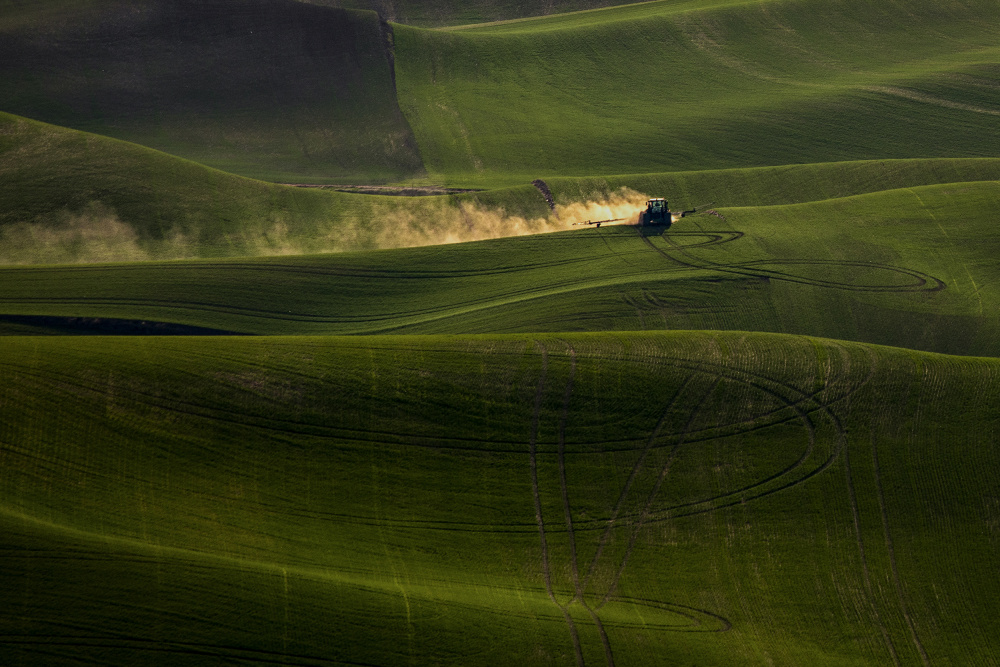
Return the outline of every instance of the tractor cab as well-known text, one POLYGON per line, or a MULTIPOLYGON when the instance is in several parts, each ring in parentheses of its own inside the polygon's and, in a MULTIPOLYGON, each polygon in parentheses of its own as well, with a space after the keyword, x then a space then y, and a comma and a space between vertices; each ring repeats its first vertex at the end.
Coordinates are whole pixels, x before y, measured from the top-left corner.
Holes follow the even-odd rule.
POLYGON ((669 210, 668 203, 664 198, 652 198, 647 201, 646 209, 639 214, 639 226, 654 225, 664 225, 668 228, 672 222, 671 214, 669 210))

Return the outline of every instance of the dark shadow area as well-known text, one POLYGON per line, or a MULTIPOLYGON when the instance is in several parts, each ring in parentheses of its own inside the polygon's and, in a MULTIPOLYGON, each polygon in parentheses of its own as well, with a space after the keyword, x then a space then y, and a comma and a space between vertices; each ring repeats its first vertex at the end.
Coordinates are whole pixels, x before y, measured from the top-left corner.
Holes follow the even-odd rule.
POLYGON ((249 335, 244 333, 174 323, 110 318, 36 315, 0 315, 0 335, 101 335, 124 336, 234 336, 249 335))
POLYGON ((359 175, 375 181, 402 179, 424 172, 414 137, 397 103, 386 33, 375 14, 308 4, 292 0, 108 0, 98 3, 80 3, 62 11, 15 5, 0 7, 0 108, 9 113, 130 141, 236 173, 271 180, 297 180, 301 177, 342 178, 359 175))

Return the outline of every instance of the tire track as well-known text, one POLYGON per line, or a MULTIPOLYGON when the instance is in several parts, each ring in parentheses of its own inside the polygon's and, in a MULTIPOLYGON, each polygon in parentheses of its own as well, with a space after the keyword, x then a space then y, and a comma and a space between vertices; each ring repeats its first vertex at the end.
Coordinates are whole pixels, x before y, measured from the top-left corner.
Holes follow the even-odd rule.
POLYGON ((535 396, 529 441, 529 454, 531 481, 536 520, 540 539, 543 563, 543 575, 547 594, 552 603, 560 609, 569 629, 578 667, 584 667, 582 648, 576 626, 571 616, 565 607, 558 602, 553 589, 547 541, 539 491, 537 468, 537 452, 536 448, 542 401, 548 370, 548 354, 545 346, 536 341, 535 345, 542 355, 542 369, 535 396))
MULTIPOLYGON (((633 551, 639 533, 648 516, 654 501, 684 440, 683 436, 673 447, 665 463, 630 536, 622 561, 606 593, 597 607, 598 610, 607 604, 612 597, 633 551)), ((819 391, 809 395, 793 387, 787 387, 809 398, 832 419, 837 433, 838 446, 823 465, 805 477, 792 483, 771 491, 775 492, 804 481, 813 475, 825 470, 836 457, 838 452, 844 447, 846 435, 840 422, 828 407, 817 398, 819 391)), ((794 409, 809 432, 809 444, 806 452, 791 469, 798 467, 809 456, 815 445, 815 428, 808 416, 800 407, 795 405, 794 409)), ((716 374, 715 379, 707 392, 697 404, 697 408, 692 413, 683 431, 689 431, 701 407, 722 380, 724 376, 716 374)), ((792 401, 774 390, 768 388, 759 383, 748 383, 773 396, 791 407, 792 401)), ((714 511, 718 506, 703 511, 714 511)), ((786 474, 787 470, 779 475, 786 474)))
MULTIPOLYGON (((181 401, 173 397, 131 389, 128 395, 149 400, 134 400, 139 405, 167 410, 190 416, 222 421, 245 423, 247 418, 255 419, 275 425, 280 424, 289 428, 259 424, 254 426, 298 433, 295 427, 304 427, 324 437, 339 435, 367 440, 364 435, 377 437, 435 441, 425 446, 433 446, 440 441, 462 443, 480 443, 486 445, 517 445, 517 440, 484 440, 436 434, 422 435, 402 432, 327 426, 315 423, 255 415, 219 408, 206 408, 199 403, 181 401), (234 419, 230 420, 220 415, 231 415, 234 419)), ((17 372, 71 392, 77 390, 104 397, 103 383, 89 382, 80 377, 50 368, 40 371, 29 370, 29 367, 20 364, 0 361, 0 367, 8 367, 17 372)), ((785 408, 758 413, 748 419, 694 432, 710 433, 719 429, 749 424, 760 418, 774 415, 785 408)), ((285 375, 308 381, 318 380, 317 376, 285 369, 279 369, 285 375)), ((695 363, 682 359, 673 359, 675 368, 700 369, 695 363)), ((188 351, 187 356, 199 356, 209 361, 226 357, 218 355, 199 354, 197 350, 188 351)), ((267 372, 274 372, 274 367, 233 359, 244 365, 251 365, 267 372)), ((582 443, 592 445, 604 445, 625 444, 632 441, 609 441, 582 443)), ((815 395, 809 395, 790 385, 786 385, 804 396, 799 402, 812 399, 815 395)), ((581 453, 600 454, 618 450, 604 449, 599 451, 581 453)), ((758 427, 765 428, 774 424, 768 423, 758 427)), ((383 444, 405 444, 400 442, 383 444)), ((457 447, 455 449, 476 449, 457 447)), ((509 450, 491 450, 504 452, 509 450)))
POLYGON ((878 627, 884 643, 896 667, 900 667, 900 660, 895 646, 878 609, 875 599, 873 585, 860 524, 860 515, 855 488, 853 482, 850 461, 850 454, 849 447, 845 447, 843 456, 845 473, 845 477, 856 541, 861 561, 864 586, 871 613, 878 627))
POLYGON ((613 531, 626 498, 636 477, 659 434, 666 420, 669 413, 675 405, 677 400, 691 381, 692 377, 690 374, 683 382, 668 402, 666 407, 647 440, 646 444, 638 459, 632 468, 609 518, 605 529, 599 540, 597 548, 586 573, 582 586, 584 593, 613 531))
MULTIPOLYGON (((411 521, 391 521, 395 525, 410 526, 451 531, 487 532, 491 531, 512 532, 521 532, 529 527, 530 524, 474 524, 469 522, 453 521, 423 521, 413 520, 411 521)), ((682 507, 687 507, 705 503, 725 497, 730 497, 737 494, 744 493, 750 489, 765 483, 783 474, 787 474, 792 469, 786 469, 782 473, 763 480, 752 486, 743 488, 718 496, 707 499, 703 499, 694 503, 687 503, 682 505, 665 508, 665 511, 673 512, 682 507)), ((833 456, 825 465, 806 476, 798 480, 793 480, 793 482, 751 497, 739 499, 731 503, 724 505, 717 505, 713 508, 708 508, 694 512, 697 513, 731 505, 749 499, 755 499, 784 489, 790 486, 801 482, 826 468, 832 461, 833 456)), ((374 521, 358 515, 338 515, 334 513, 310 513, 310 516, 316 516, 322 518, 343 518, 353 520, 362 523, 374 521)), ((678 360, 674 359, 674 367, 684 367, 705 372, 713 372, 704 370, 707 364, 694 364, 693 362, 679 363, 687 360, 678 360)), ((807 394, 789 385, 785 385, 798 392, 802 393, 805 398, 814 402, 815 394, 807 394)), ((783 396, 774 393, 776 398, 784 402, 794 409, 796 406, 783 396)), ((277 514, 286 514, 287 512, 265 508, 266 511, 277 514)), ((796 410, 800 420, 805 413, 801 410, 796 410)), ((762 386, 758 386, 759 389, 773 394, 773 392, 762 386)), ((735 371, 730 371, 729 376, 736 378, 735 371)), ((714 367, 714 372, 720 372, 720 367, 714 367)), ((38 376, 39 377, 45 377, 29 372, 25 374, 38 376)), ((595 530, 602 527, 596 527, 594 528, 585 528, 588 530, 595 530)), ((842 400, 851 394, 848 394, 836 400, 842 400)), ((861 386, 870 379, 871 373, 869 376, 861 386)), ((689 437, 687 437, 687 442, 694 441, 689 437)), ((25 372, 23 368, 17 367, 21 372, 25 372)), ((709 440, 714 438, 704 438, 700 440, 709 440)), ((647 447, 653 443, 647 442, 647 447)), ((689 514, 677 515, 680 516, 686 516, 689 514)), ((857 387, 851 391, 857 391, 857 387)), ((769 424, 761 426, 764 427, 769 426, 769 424)), ((745 379, 741 378, 740 379, 745 382, 745 379)), ((806 412, 811 412, 814 410, 810 410, 806 412)), ((744 372, 751 375, 752 373, 744 372)), ((45 378, 49 380, 52 378, 45 378)))
MULTIPOLYGON (((712 245, 712 242, 687 246, 680 245, 670 237, 678 234, 663 234, 662 238, 678 253, 685 256, 689 261, 685 261, 661 249, 636 228, 642 241, 649 247, 666 258, 688 268, 711 270, 737 275, 761 278, 768 278, 801 284, 859 292, 898 292, 939 291, 946 289, 946 284, 938 278, 910 269, 888 265, 856 261, 787 259, 761 260, 730 265, 720 264, 695 257, 688 252, 688 248, 712 245), (753 264, 777 264, 831 266, 878 269, 908 276, 918 281, 912 284, 899 286, 885 285, 861 286, 849 283, 806 278, 785 272, 765 269, 755 271, 749 267, 753 264), (934 285, 927 289, 928 284, 934 285)), ((735 240, 743 235, 728 240, 735 240)))
POLYGON ((617 251, 611 246, 604 232, 601 232, 600 227, 595 230, 608 249, 608 250, 615 255, 625 264, 629 266, 636 266, 636 263, 626 259, 624 254, 617 251))
MULTIPOLYGON (((479 275, 498 275, 528 270, 549 268, 587 262, 588 258, 575 257, 510 265, 493 266, 481 269, 409 269, 369 268, 365 266, 325 266, 302 264, 294 264, 266 261, 274 258, 262 257, 256 262, 222 259, 209 264, 186 261, 157 262, 109 267, 105 266, 63 266, 48 268, 38 268, 14 269, 20 272, 29 272, 37 274, 76 273, 120 274, 133 273, 149 273, 152 269, 158 274, 184 273, 221 274, 234 270, 263 273, 321 275, 333 277, 402 278, 468 277, 479 275)), ((576 239, 562 238, 558 242, 562 248, 576 239)), ((5 266, 0 271, 8 271, 11 267, 5 266)))
MULTIPOLYGON (((675 366, 744 383, 772 396, 794 410, 810 434, 807 450, 798 461, 780 472, 741 489, 711 498, 664 508, 650 521, 658 521, 708 512, 766 496, 802 483, 827 469, 837 457, 844 445, 846 435, 839 420, 829 407, 816 398, 818 393, 810 394, 791 385, 774 380, 763 375, 707 362, 694 362, 683 359, 672 359, 675 366), (752 496, 743 496, 728 503, 715 505, 681 514, 674 514, 675 509, 690 507, 741 494, 780 478, 802 466, 815 447, 815 427, 809 415, 815 411, 821 411, 832 421, 836 432, 837 443, 827 460, 804 476, 777 487, 752 496), (764 380, 802 395, 797 402, 763 385, 764 380), (798 404, 810 401, 817 407, 804 411, 798 404), (758 382, 751 382, 738 374, 756 378, 758 382)), ((862 384, 851 392, 858 390, 862 384)))
POLYGON ((699 243, 687 244, 680 246, 686 249, 691 248, 702 247, 727 243, 741 239, 746 235, 742 232, 736 231, 700 231, 696 232, 692 231, 674 231, 670 233, 672 237, 697 236, 709 237, 709 240, 699 243))
MULTIPOLYGON (((875 600, 870 569, 868 563, 861 526, 860 514, 850 460, 850 448, 847 438, 846 430, 838 417, 827 405, 817 401, 818 405, 823 409, 835 427, 839 444, 839 450, 843 452, 845 478, 855 535, 856 542, 861 560, 864 583, 868 601, 884 642, 895 665, 900 666, 898 653, 878 610, 875 600)), ((875 370, 874 358, 869 355, 872 360, 872 368, 868 376, 860 386, 864 386, 874 376, 875 370)))
POLYGON ((639 598, 612 596, 609 601, 610 603, 621 602, 662 610, 685 617, 692 621, 692 625, 683 628, 647 623, 633 625, 629 624, 621 624, 614 627, 650 627, 662 630, 682 632, 726 632, 732 628, 732 624, 725 617, 700 608, 669 602, 657 601, 639 598), (705 625, 707 620, 717 622, 717 627, 710 629, 698 629, 705 625))
POLYGON ((574 386, 576 370, 576 350, 570 345, 568 349, 570 357, 570 370, 563 401, 557 437, 557 456, 560 484, 560 489, 571 559, 571 570, 574 589, 574 595, 569 602, 582 597, 576 548, 576 541, 573 528, 571 506, 569 501, 565 459, 565 430, 569 412, 569 406, 574 386))
MULTIPOLYGON (((409 526, 451 531, 487 532, 492 531, 513 532, 521 532, 526 529, 529 524, 506 524, 502 525, 494 524, 474 524, 469 522, 436 520, 430 521, 408 520, 410 521, 390 520, 393 525, 409 526)), ((674 511, 682 507, 687 507, 738 494, 767 482, 781 475, 789 473, 794 466, 779 474, 763 480, 752 486, 743 488, 715 497, 681 505, 665 508, 665 511, 674 511)), ((322 513, 312 512, 307 515, 319 518, 342 518, 373 525, 382 525, 383 522, 376 522, 372 519, 356 515, 341 515, 333 513, 322 513)), ((282 511, 263 508, 270 513, 283 515, 288 514, 303 515, 307 513, 288 510, 282 511)), ((705 364, 687 364, 682 366, 703 372, 711 372, 704 369, 705 364)), ((794 409, 796 406, 783 396, 774 393, 776 398, 784 402, 794 409)), ((774 490, 750 498, 753 499, 786 488, 790 485, 785 485, 774 490)), ((687 437, 686 442, 707 441, 715 438, 701 438, 697 440, 687 437)), ((774 394, 765 387, 759 386, 760 390, 774 394)), ((800 410, 796 410, 800 420, 804 413, 800 410)), ((814 395, 804 394, 809 400, 813 400, 814 395)), ((647 447, 651 447, 654 443, 647 440, 647 447)), ((793 481, 798 484, 806 478, 793 481)), ((675 362, 675 368, 683 365, 675 362)), ((700 511, 709 511, 715 508, 708 508, 700 511)), ((821 469, 810 474, 817 474, 821 469)), ((717 367, 714 372, 720 372, 717 367)), ((734 502, 741 502, 744 498, 734 502)), ((587 528, 591 530, 600 528, 587 528)), ((771 425, 767 424, 761 428, 771 425)))
POLYGON ((946 287, 943 281, 927 274, 903 267, 859 261, 837 260, 781 259, 777 260, 760 260, 730 265, 715 265, 737 270, 741 267, 770 264, 799 266, 846 267, 882 270, 915 278, 915 283, 903 285, 875 285, 867 286, 844 282, 805 278, 788 272, 766 269, 761 269, 751 274, 775 279, 851 291, 870 292, 897 292, 940 291, 946 287), (929 283, 934 283, 933 287, 925 289, 929 283))
POLYGON ((889 526, 878 460, 876 437, 873 423, 871 436, 872 460, 876 486, 876 494, 879 506, 884 537, 889 558, 891 572, 896 594, 902 613, 910 632, 911 639, 920 656, 925 667, 930 667, 930 661, 927 653, 920 639, 908 608, 897 566, 892 538, 889 526))
MULTIPOLYGON (((570 554, 570 561, 574 592, 566 607, 578 601, 589 614, 597 630, 603 646, 608 667, 615 667, 613 652, 608 635, 599 617, 586 601, 580 579, 575 535, 573 527, 571 506, 569 500, 565 461, 565 431, 569 413, 569 407, 574 385, 577 364, 576 351, 572 346, 567 345, 570 358, 570 371, 564 396, 557 437, 557 453, 561 496, 563 504, 570 554)), ((582 654, 577 654, 582 665, 582 654)), ((564 613, 568 616, 568 611, 564 606, 564 613)))
MULTIPOLYGON (((621 563, 610 584, 607 591, 597 606, 598 611, 606 605, 616 589, 621 576, 627 564, 635 545, 637 539, 645 520, 660 489, 667 476, 678 451, 684 442, 683 437, 673 446, 653 488, 648 497, 646 503, 635 524, 628 541, 621 563)), ((715 390, 722 379, 717 377, 712 383, 690 415, 684 430, 688 430, 698 415, 704 402, 715 390)))
MULTIPOLYGON (((425 308, 359 315, 320 315, 303 312, 286 312, 212 302, 119 297, 84 297, 76 298, 54 297, 0 297, 0 304, 13 304, 34 306, 101 307, 159 308, 169 312, 224 315, 267 322, 296 323, 319 325, 368 325, 368 328, 351 330, 355 333, 385 333, 403 327, 455 317, 474 311, 498 307, 512 302, 525 301, 590 288, 596 285, 581 285, 580 279, 575 277, 546 283, 543 287, 534 287, 498 292, 494 295, 460 301, 451 300, 444 304, 425 308)), ((91 317, 76 310, 72 317, 91 317)), ((170 321, 165 313, 156 317, 170 321)), ((237 332, 243 335, 254 335, 246 332, 237 332)))
MULTIPOLYGON (((192 300, 176 300, 104 296, 72 298, 58 297, 12 297, 0 298, 0 303, 57 306, 82 306, 147 307, 178 311, 204 312, 256 318, 272 321, 320 324, 357 324, 391 322, 407 318, 422 318, 446 317, 462 313, 464 309, 484 308, 505 304, 513 300, 524 300, 548 295, 561 288, 579 287, 581 281, 576 277, 545 283, 544 287, 533 287, 498 292, 494 295, 457 301, 452 300, 438 306, 364 315, 319 315, 302 312, 283 312, 261 308, 192 300)), ((83 317, 88 315, 73 315, 83 317)))

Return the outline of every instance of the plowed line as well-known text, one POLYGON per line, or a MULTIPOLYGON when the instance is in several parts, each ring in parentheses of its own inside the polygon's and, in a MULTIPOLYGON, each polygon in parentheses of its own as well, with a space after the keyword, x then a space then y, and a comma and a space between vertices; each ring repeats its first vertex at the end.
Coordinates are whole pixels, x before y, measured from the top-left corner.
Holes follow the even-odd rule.
POLYGON ((98 638, 65 636, 67 637, 38 637, 24 638, 0 637, 0 644, 20 646, 45 647, 89 648, 107 650, 121 650, 180 655, 202 658, 212 658, 230 661, 234 660, 262 664, 295 665, 302 667, 313 665, 355 665, 361 667, 376 667, 374 663, 364 663, 345 660, 302 656, 291 656, 277 652, 196 644, 185 644, 174 642, 160 642, 123 638, 98 638), (289 662, 290 657, 297 662, 289 662))

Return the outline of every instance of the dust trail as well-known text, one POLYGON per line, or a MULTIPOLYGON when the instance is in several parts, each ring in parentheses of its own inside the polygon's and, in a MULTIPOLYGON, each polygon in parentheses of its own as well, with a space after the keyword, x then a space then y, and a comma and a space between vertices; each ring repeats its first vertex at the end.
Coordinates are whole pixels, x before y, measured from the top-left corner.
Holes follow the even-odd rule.
POLYGON ((374 237, 367 241, 377 248, 416 247, 546 233, 572 229, 575 223, 614 218, 635 219, 647 200, 645 195, 626 188, 622 188, 603 199, 555 206, 553 213, 545 217, 529 218, 509 214, 503 209, 488 208, 475 203, 463 202, 458 205, 440 205, 435 208, 425 207, 393 207, 387 210, 374 210, 371 220, 342 226, 332 231, 332 241, 339 235, 343 241, 365 242, 366 231, 374 237))
POLYGON ((23 222, 6 226, 0 230, 0 264, 39 264, 93 262, 141 261, 150 259, 149 253, 141 246, 138 234, 132 226, 120 220, 114 210, 98 202, 92 202, 77 212, 59 211, 49 220, 29 223, 23 222))
POLYGON ((75 212, 64 210, 36 220, 0 226, 0 264, 36 264, 118 262, 185 259, 204 257, 245 257, 314 254, 448 244, 571 230, 574 223, 615 218, 635 221, 646 200, 646 195, 623 187, 601 199, 557 205, 548 216, 531 218, 508 213, 505 209, 488 207, 475 202, 449 200, 392 202, 374 201, 323 221, 297 219, 292 211, 274 211, 269 217, 246 220, 224 232, 209 221, 179 221, 173 230, 154 238, 133 220, 122 220, 114 209, 100 202, 92 202, 75 212))

